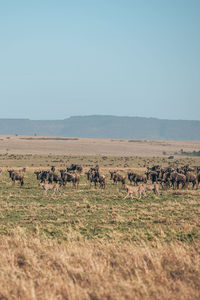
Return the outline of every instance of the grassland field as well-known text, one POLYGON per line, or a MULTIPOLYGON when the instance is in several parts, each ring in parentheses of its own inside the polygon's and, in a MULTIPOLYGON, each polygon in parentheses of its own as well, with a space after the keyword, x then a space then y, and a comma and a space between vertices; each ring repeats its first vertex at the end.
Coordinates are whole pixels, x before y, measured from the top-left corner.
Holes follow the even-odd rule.
POLYGON ((165 156, 156 157, 148 156, 78 155, 40 154, 7 154, 0 154, 0 166, 3 170, 0 176, 0 248, 2 255, 0 259, 0 299, 179 299, 200 299, 200 189, 176 190, 161 190, 161 194, 157 196, 150 192, 146 198, 138 199, 123 199, 126 194, 120 184, 114 185, 110 179, 109 170, 117 170, 122 174, 126 174, 131 169, 143 175, 147 166, 158 164, 163 166, 200 165, 200 158, 176 157, 170 160, 165 156), (61 194, 48 191, 48 195, 44 196, 34 174, 34 170, 49 169, 54 164, 56 172, 72 163, 82 164, 83 168, 80 184, 77 190, 73 188, 70 183, 63 187, 61 194), (100 173, 106 175, 106 189, 95 188, 88 183, 84 174, 88 169, 96 164, 100 165, 100 173), (26 167, 25 180, 24 186, 13 185, 6 170, 11 168, 16 170, 26 167))

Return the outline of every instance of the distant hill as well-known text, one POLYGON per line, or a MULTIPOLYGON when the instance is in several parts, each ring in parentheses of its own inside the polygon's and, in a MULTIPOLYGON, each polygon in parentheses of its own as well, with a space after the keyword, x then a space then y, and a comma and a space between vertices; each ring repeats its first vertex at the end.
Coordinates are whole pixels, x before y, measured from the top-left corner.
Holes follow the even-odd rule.
POLYGON ((49 120, 47 121, 43 120, 39 121, 26 119, 0 119, 0 134, 16 135, 14 134, 23 135, 52 136, 75 137, 111 138, 117 138, 121 139, 125 138, 130 139, 156 139, 179 140, 200 140, 200 121, 172 120, 165 120, 153 118, 133 117, 102 116, 97 115, 91 116, 76 116, 61 120, 49 120))

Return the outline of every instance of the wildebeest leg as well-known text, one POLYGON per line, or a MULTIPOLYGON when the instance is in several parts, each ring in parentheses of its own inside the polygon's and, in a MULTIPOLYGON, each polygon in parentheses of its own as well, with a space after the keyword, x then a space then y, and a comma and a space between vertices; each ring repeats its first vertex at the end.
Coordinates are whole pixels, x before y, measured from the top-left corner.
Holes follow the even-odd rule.
POLYGON ((197 182, 195 181, 194 180, 192 189, 194 189, 195 186, 197 182))
POLYGON ((175 181, 173 183, 173 189, 175 190, 177 187, 177 185, 175 181))
POLYGON ((97 188, 97 184, 96 180, 94 181, 95 189, 97 188))

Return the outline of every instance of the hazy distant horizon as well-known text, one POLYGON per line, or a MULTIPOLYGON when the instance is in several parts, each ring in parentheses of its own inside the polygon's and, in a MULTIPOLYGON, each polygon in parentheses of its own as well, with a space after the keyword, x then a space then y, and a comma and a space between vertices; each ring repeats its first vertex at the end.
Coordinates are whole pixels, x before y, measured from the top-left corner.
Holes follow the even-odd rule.
POLYGON ((152 0, 129 0, 125 1, 115 0, 109 0, 95 1, 91 0, 57 1, 46 0, 40 1, 9 0, 0 2, 0 37, 1 41, 0 72, 0 101, 1 107, 0 118, 28 118, 34 120, 56 120, 78 115, 106 115, 150 117, 171 120, 200 120, 200 0, 170 0, 166 1, 152 0))
POLYGON ((62 121, 66 119, 68 119, 74 117, 111 117, 128 118, 137 118, 154 119, 161 120, 178 121, 198 121, 199 123, 200 119, 176 119, 153 117, 137 116, 131 115, 133 116, 123 115, 114 115, 96 114, 92 114, 90 115, 76 115, 68 116, 63 118, 57 119, 52 118, 52 119, 47 118, 35 119, 27 117, 19 118, 14 117, 12 118, 8 118, 4 117, 2 118, 0 117, 1 120, 23 120, 40 121, 62 121))
POLYGON ((200 121, 196 120, 172 120, 152 118, 107 116, 93 115, 89 116, 76 116, 69 118, 57 120, 42 120, 20 119, 0 119, 0 134, 7 134, 35 136, 54 136, 75 137, 108 138, 148 139, 177 140, 200 140, 200 121))

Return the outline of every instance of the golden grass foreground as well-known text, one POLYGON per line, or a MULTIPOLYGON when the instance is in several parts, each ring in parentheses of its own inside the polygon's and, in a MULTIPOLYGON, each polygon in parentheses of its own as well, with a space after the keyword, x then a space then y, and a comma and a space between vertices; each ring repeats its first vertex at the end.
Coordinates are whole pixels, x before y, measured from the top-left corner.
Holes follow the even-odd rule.
POLYGON ((196 190, 162 190, 160 194, 155 196, 150 191, 146 197, 141 199, 123 199, 127 192, 119 185, 114 185, 110 179, 110 168, 117 169, 123 174, 127 174, 128 169, 144 174, 146 165, 160 164, 164 166, 171 165, 200 165, 200 158, 177 158, 170 160, 166 157, 140 157, 37 155, 0 155, 0 166, 2 170, 0 177, 0 300, 20 299, 37 300, 58 300, 65 299, 73 300, 132 299, 145 300, 164 299, 193 300, 200 299, 200 227, 199 223, 200 209, 200 188, 196 190), (57 171, 73 163, 80 163, 84 169, 79 188, 74 190, 69 183, 64 189, 62 194, 49 192, 46 196, 38 185, 34 171, 40 169, 50 169, 51 165, 55 165, 57 171), (95 188, 88 183, 84 172, 98 163, 101 173, 105 175, 107 182, 106 189, 95 188), (6 170, 10 168, 18 169, 26 166, 25 182, 24 186, 13 185, 6 170))
POLYGON ((200 244, 195 244, 191 245, 175 243, 169 244, 158 242, 150 245, 144 244, 138 245, 128 242, 124 243, 120 243, 118 239, 113 237, 112 241, 94 240, 85 240, 76 234, 72 232, 68 242, 54 240, 43 238, 36 233, 34 236, 28 236, 23 229, 18 228, 14 230, 10 236, 2 236, 0 243, 1 256, 0 257, 0 299, 39 299, 43 300, 58 299, 176 299, 183 299, 192 300, 200 298, 200 244))

